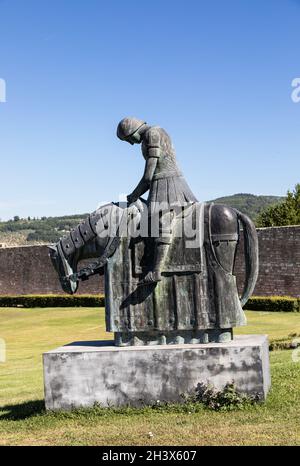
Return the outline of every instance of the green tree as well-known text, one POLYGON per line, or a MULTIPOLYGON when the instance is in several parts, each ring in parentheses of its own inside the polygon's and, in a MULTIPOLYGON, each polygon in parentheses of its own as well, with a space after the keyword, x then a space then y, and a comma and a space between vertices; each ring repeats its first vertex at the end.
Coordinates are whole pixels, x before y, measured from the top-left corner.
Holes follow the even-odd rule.
POLYGON ((300 184, 296 184, 296 185, 293 191, 288 191, 284 201, 278 204, 269 207, 260 213, 257 218, 256 223, 257 227, 285 226, 292 225, 300 225, 300 184))

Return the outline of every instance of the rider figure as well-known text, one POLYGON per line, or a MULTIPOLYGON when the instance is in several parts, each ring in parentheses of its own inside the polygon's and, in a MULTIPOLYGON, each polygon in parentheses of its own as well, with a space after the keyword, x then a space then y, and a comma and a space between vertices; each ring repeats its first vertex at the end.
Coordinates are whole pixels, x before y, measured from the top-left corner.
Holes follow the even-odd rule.
POLYGON ((126 117, 120 121, 117 130, 117 135, 119 139, 126 141, 131 144, 142 144, 142 153, 146 163, 144 173, 142 178, 132 193, 127 196, 128 203, 134 202, 149 189, 148 204, 150 217, 159 216, 159 226, 158 237, 155 238, 155 251, 153 267, 139 284, 144 284, 154 283, 161 280, 161 272, 163 263, 166 257, 169 246, 172 236, 172 220, 174 216, 172 207, 184 206, 198 201, 192 192, 180 171, 177 164, 175 152, 170 138, 166 131, 158 126, 148 126, 145 121, 139 120, 133 117, 126 117))

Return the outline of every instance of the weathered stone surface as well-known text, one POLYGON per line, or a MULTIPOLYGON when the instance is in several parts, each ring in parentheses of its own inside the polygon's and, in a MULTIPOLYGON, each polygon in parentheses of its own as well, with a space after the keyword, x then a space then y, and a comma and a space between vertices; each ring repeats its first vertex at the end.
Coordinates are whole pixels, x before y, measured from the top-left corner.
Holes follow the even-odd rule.
POLYGON ((259 394, 261 398, 265 398, 270 386, 269 353, 267 335, 245 335, 235 337, 233 341, 225 343, 193 344, 162 346, 116 347, 112 341, 77 342, 55 349, 44 354, 45 407, 50 410, 69 409, 82 406, 92 406, 96 403, 106 406, 153 404, 156 400, 182 402, 181 394, 193 392, 199 383, 209 383, 220 389, 227 383, 233 381, 240 392, 251 394, 259 394))

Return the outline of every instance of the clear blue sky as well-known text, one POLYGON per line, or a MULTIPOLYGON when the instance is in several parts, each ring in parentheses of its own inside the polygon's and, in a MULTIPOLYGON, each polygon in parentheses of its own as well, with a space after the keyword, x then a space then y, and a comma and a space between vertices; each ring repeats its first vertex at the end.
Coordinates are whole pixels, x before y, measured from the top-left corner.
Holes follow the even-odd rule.
POLYGON ((240 192, 283 195, 300 180, 300 103, 296 104, 291 100, 291 81, 300 75, 300 0, 153 0, 146 2, 134 0, 0 0, 0 77, 7 83, 7 103, 0 103, 0 155, 1 159, 0 216, 3 220, 15 215, 26 216, 59 215, 92 211, 102 201, 117 200, 120 193, 129 193, 141 177, 144 163, 138 146, 133 147, 118 140, 115 135, 116 125, 123 116, 133 115, 164 127, 172 137, 180 164, 191 187, 200 201, 240 192))

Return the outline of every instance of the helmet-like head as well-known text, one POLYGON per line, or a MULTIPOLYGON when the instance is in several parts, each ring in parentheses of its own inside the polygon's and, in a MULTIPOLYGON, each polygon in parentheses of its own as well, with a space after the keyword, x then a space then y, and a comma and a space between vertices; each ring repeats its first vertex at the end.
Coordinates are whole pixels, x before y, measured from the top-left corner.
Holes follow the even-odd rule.
POLYGON ((135 143, 131 141, 131 136, 138 131, 138 129, 145 125, 147 123, 134 117, 124 117, 126 118, 122 119, 118 125, 117 130, 117 137, 122 140, 128 141, 132 144, 134 144, 135 143))

